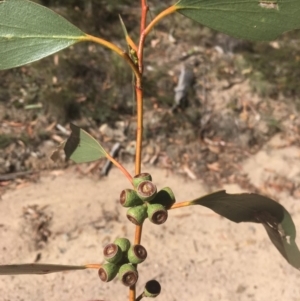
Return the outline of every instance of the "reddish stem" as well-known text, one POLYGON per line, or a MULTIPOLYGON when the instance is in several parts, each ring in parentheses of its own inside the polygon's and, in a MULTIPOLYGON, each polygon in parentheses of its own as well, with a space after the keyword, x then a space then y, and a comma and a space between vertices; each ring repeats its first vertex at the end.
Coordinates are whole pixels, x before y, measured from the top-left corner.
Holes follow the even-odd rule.
POLYGON ((139 66, 139 71, 142 75, 143 69, 143 51, 145 38, 144 34, 146 26, 146 22, 147 14, 149 8, 146 2, 148 0, 141 0, 141 5, 142 11, 140 29, 140 39, 138 49, 138 56, 139 60, 138 64, 139 66))
MULTIPOLYGON (((142 85, 141 80, 139 77, 136 81, 136 90, 137 112, 137 126, 136 147, 135 169, 135 174, 137 174, 141 173, 141 157, 142 147, 143 125, 143 93, 141 85, 142 85)), ((136 226, 135 231, 135 244, 140 244, 142 232, 142 225, 138 226, 136 226)), ((130 286, 129 297, 129 301, 135 301, 136 299, 136 287, 135 285, 131 287, 130 286)))
POLYGON ((135 301, 136 299, 136 287, 135 285, 131 287, 130 286, 129 295, 129 301, 135 301))
POLYGON ((135 169, 135 173, 136 175, 141 173, 141 158, 142 146, 143 126, 143 91, 141 86, 141 82, 139 79, 136 83, 136 91, 137 111, 137 125, 136 144, 136 148, 135 169))
POLYGON ((142 229, 142 225, 138 226, 136 226, 135 239, 135 244, 139 244, 138 245, 141 243, 142 229))
POLYGON ((174 5, 170 7, 163 11, 153 19, 151 23, 142 31, 140 35, 140 39, 138 48, 139 68, 139 72, 142 73, 143 69, 143 53, 144 45, 146 37, 156 24, 162 19, 166 16, 175 12, 178 8, 178 7, 174 5))
POLYGON ((141 35, 144 31, 146 26, 147 13, 149 8, 147 4, 147 0, 141 0, 141 7, 142 11, 141 15, 140 32, 141 35))
MULTIPOLYGON (((136 77, 136 90, 137 112, 137 124, 136 147, 135 170, 135 174, 139 174, 141 171, 141 156, 142 148, 143 126, 143 98, 142 83, 141 78, 143 70, 143 56, 142 58, 144 43, 139 43, 139 47, 137 52, 140 77, 136 77)), ((148 9, 147 0, 141 0, 141 7, 142 11, 141 15, 140 32, 140 40, 142 40, 142 36, 146 26, 146 22, 147 14, 148 9)), ((140 226, 136 226, 135 233, 135 244, 140 244, 142 232, 142 225, 140 226)), ((129 291, 129 301, 136 301, 136 287, 134 284, 129 291)))

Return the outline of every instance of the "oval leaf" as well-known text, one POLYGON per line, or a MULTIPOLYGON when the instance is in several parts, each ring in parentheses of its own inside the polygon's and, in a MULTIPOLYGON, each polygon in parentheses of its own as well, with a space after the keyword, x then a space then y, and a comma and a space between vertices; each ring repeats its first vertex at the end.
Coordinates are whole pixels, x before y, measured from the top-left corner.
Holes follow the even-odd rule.
POLYGON ((11 275, 32 274, 46 274, 50 273, 66 271, 75 270, 82 270, 88 268, 85 266, 78 266, 66 265, 44 264, 17 264, 15 265, 0 265, 0 275, 11 275))
POLYGON ((243 222, 253 222, 263 224, 271 241, 285 259, 295 268, 300 269, 300 252, 295 242, 296 234, 295 226, 291 217, 287 210, 282 205, 267 197, 257 194, 246 193, 238 194, 228 194, 224 191, 219 191, 194 200, 188 203, 191 205, 200 205, 211 209, 222 216, 236 223, 243 222))
POLYGON ((180 0, 175 6, 178 12, 206 26, 235 37, 250 40, 271 40, 275 39, 284 32, 295 29, 300 28, 300 5, 299 0, 233 0, 229 1, 219 0, 180 0))
POLYGON ((38 60, 61 50, 80 41, 85 35, 82 31, 54 12, 42 6, 32 2, 24 0, 6 0, 0 2, 0 70, 16 67, 38 60))
POLYGON ((104 157, 106 157, 106 152, 102 147, 92 136, 82 129, 71 123, 70 125, 72 132, 69 138, 67 140, 64 149, 66 156, 66 160, 70 159, 77 163, 81 163, 94 161, 104 157))

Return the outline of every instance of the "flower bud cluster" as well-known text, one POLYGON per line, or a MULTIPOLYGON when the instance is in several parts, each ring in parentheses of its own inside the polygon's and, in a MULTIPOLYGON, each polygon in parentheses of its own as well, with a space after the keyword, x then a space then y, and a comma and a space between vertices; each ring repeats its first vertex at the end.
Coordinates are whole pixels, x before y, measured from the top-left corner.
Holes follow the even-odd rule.
POLYGON ((145 219, 148 218, 152 223, 157 224, 163 224, 167 220, 168 216, 168 210, 175 202, 175 197, 172 191, 169 187, 166 187, 157 192, 157 187, 152 181, 151 175, 147 173, 141 173, 133 178, 134 189, 126 189, 121 192, 120 197, 120 201, 121 205, 125 207, 129 207, 127 213, 127 217, 130 221, 136 225, 142 225, 145 219))
POLYGON ((144 261, 147 256, 147 252, 145 248, 141 245, 131 245, 129 240, 125 238, 118 238, 112 243, 106 245, 103 251, 104 258, 106 261, 106 263, 102 265, 98 272, 100 279, 105 282, 108 282, 114 279, 117 275, 122 283, 126 286, 132 286, 137 282, 138 278, 138 272, 136 268, 136 265, 144 261))

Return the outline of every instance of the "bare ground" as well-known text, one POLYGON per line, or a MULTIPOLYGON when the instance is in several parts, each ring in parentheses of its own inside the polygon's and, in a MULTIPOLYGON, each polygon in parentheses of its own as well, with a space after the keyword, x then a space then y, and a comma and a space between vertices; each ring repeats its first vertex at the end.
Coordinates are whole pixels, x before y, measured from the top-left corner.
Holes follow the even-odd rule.
MULTIPOLYGON (((284 260, 270 242, 263 228, 259 225, 246 223, 237 225, 202 207, 191 207, 178 210, 170 211, 168 221, 160 227, 146 222, 144 229, 142 243, 148 251, 148 258, 140 267, 140 276, 137 293, 141 292, 145 282, 151 279, 156 279, 162 284, 162 293, 156 300, 174 301, 179 300, 199 301, 222 300, 234 301, 249 300, 261 301, 266 300, 300 300, 299 273, 284 260)), ((102 246, 118 237, 133 238, 134 226, 127 221, 124 209, 118 205, 118 193, 124 188, 129 187, 127 180, 121 176, 118 170, 113 169, 109 177, 98 181, 78 175, 72 167, 63 172, 48 172, 36 183, 15 190, 7 191, 0 202, 0 264, 33 262, 38 258, 39 262, 69 264, 102 263, 102 246), (36 232, 32 230, 24 217, 24 210, 31 204, 43 209, 44 214, 52 217, 49 227, 51 234, 42 248, 36 249, 36 232)), ((100 299, 111 301, 126 300, 128 291, 117 279, 107 284, 100 282, 96 269, 37 276, 0 276, 1 301, 29 300, 34 301, 70 300, 77 301, 100 299)), ((299 198, 293 197, 288 189, 282 189, 270 184, 274 182, 279 175, 286 178, 289 183, 298 183, 300 178, 300 149, 295 147, 285 146, 278 134, 259 152, 242 163, 242 170, 248 174, 251 183, 256 187, 274 195, 290 212, 298 229, 300 224, 299 198)), ((151 173, 158 187, 169 186, 174 190, 178 201, 188 200, 210 192, 212 188, 205 186, 203 180, 188 181, 174 174, 167 175, 161 169, 145 166, 143 170, 151 173)), ((232 184, 223 186, 228 192, 241 192, 240 186, 232 184)), ((133 171, 131 164, 128 170, 133 171)))

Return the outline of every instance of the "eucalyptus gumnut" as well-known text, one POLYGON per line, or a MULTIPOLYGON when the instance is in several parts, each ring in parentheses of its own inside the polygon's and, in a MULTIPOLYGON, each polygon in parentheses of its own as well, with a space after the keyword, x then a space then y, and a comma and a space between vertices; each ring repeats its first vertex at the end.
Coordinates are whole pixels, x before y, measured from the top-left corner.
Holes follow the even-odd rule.
POLYGON ((160 204, 149 204, 148 207, 147 214, 148 212, 148 217, 151 222, 155 224, 162 224, 167 220, 168 216, 168 212, 164 206, 160 204))
POLYGON ((155 280, 151 280, 146 283, 145 288, 143 294, 144 297, 148 297, 153 298, 157 297, 160 293, 161 291, 161 287, 159 282, 155 280))
POLYGON ((126 238, 118 238, 114 240, 114 244, 118 245, 122 251, 123 252, 127 252, 129 249, 131 244, 130 241, 126 238))
POLYGON ((153 201, 153 202, 158 203, 162 205, 167 209, 169 209, 176 201, 175 196, 173 192, 170 187, 165 187, 158 192, 153 201))
POLYGON ((123 207, 131 207, 143 204, 143 202, 138 196, 136 191, 132 189, 125 189, 124 191, 123 189, 120 195, 120 202, 123 207))
POLYGON ((122 260, 123 254, 122 250, 121 249, 118 245, 114 243, 110 243, 104 247, 103 253, 104 257, 105 260, 111 263, 117 264, 118 263, 122 260))
POLYGON ((122 251, 122 259, 118 264, 120 265, 129 262, 127 254, 131 244, 129 240, 126 238, 117 238, 114 242, 115 244, 119 246, 122 251))
POLYGON ((146 259, 147 255, 147 251, 146 250, 142 245, 136 244, 137 245, 132 245, 128 251, 127 255, 128 257, 129 262, 133 264, 138 264, 142 262, 146 259))
POLYGON ((127 217, 133 224, 138 225, 142 225, 144 221, 147 217, 147 206, 143 205, 138 206, 134 207, 133 207, 127 210, 127 217))
POLYGON ((152 181, 152 176, 148 173, 141 173, 133 177, 133 184, 136 189, 140 183, 144 181, 152 181))
POLYGON ((119 270, 119 266, 115 264, 111 263, 107 263, 103 265, 102 265, 98 272, 98 274, 100 278, 103 282, 108 282, 114 279, 116 275, 117 275, 119 270))
POLYGON ((122 283, 126 286, 130 286, 135 285, 138 279, 138 273, 136 269, 133 265, 127 263, 122 265, 119 270, 119 278, 122 283))
POLYGON ((152 182, 147 180, 145 181, 140 182, 136 189, 137 193, 137 194, 139 197, 141 199, 148 202, 155 198, 155 197, 157 193, 157 188, 155 184, 152 182))

